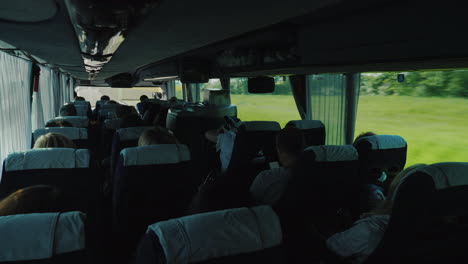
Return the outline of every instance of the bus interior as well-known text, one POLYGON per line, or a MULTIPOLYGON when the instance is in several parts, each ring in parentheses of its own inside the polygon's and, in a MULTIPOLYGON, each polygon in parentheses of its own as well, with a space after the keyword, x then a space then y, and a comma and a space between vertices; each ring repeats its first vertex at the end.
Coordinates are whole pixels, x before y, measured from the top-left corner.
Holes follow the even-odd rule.
MULTIPOLYGON (((222 2, 210 0, 191 1, 145 0, 18 0, 1 2, 0 15, 0 207, 0 263, 398 263, 462 263, 468 260, 465 238, 468 233, 468 170, 465 108, 468 88, 443 90, 460 97, 443 107, 434 103, 427 108, 457 112, 459 119, 452 119, 425 113, 428 121, 403 124, 392 112, 401 111, 406 116, 422 114, 409 107, 418 100, 407 96, 399 105, 372 95, 399 93, 405 95, 424 90, 419 83, 437 82, 446 73, 458 80, 468 67, 468 36, 464 31, 466 13, 457 3, 424 1, 266 0, 222 2), (415 135, 398 134, 400 126, 421 126, 415 135), (376 125, 384 117, 375 115, 385 105, 390 126, 376 125), (434 137, 423 146, 412 145, 422 134, 434 137), (437 151, 441 154, 425 161, 412 156, 437 151), (254 192, 254 184, 264 184, 263 195, 254 192), (459 150, 459 157, 448 156, 448 148, 459 150), (280 95, 285 101, 266 99, 265 95, 280 95), (433 129, 444 125, 447 133, 439 135, 433 129), (399 84, 403 92, 393 90, 390 81, 399 84), (384 92, 370 81, 384 85, 384 92), (380 128, 378 133, 358 134, 380 128), (366 102, 375 104, 362 109, 366 102), (454 145, 443 145, 450 139, 454 145)), ((446 78, 438 86, 455 85, 446 78)))

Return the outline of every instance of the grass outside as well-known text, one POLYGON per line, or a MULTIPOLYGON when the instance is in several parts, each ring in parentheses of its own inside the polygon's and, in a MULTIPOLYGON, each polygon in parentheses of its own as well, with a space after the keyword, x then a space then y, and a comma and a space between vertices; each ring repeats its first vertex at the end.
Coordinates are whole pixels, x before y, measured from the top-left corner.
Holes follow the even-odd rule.
MULTIPOLYGON (((455 98, 436 98, 393 96, 360 96, 355 135, 367 131, 372 131, 378 134, 392 134, 401 135, 408 143, 408 153, 407 166, 417 163, 431 163, 449 161, 468 161, 468 100, 455 98)), ((300 119, 299 115, 292 96, 272 95, 231 95, 232 103, 238 106, 239 119, 247 121, 252 120, 274 120, 279 122, 282 127, 290 120, 300 119)))

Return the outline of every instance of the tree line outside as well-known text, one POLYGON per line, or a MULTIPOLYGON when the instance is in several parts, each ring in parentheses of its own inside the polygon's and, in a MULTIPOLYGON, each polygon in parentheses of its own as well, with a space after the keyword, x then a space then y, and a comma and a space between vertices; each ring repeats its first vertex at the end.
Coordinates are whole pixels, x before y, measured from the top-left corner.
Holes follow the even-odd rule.
MULTIPOLYGON (((393 95, 412 96, 435 97, 459 97, 468 98, 468 70, 453 70, 449 71, 430 71, 398 72, 368 73, 361 74, 361 86, 360 91, 361 95, 382 95, 386 96, 393 95), (400 73, 405 79, 401 82, 397 80, 400 73)), ((288 78, 280 76, 275 76, 275 91, 271 94, 276 95, 291 95, 292 93, 288 78)), ((231 94, 248 94, 247 87, 247 78, 231 78, 231 94)), ((204 88, 220 88, 219 82, 211 82, 202 86, 204 88)))

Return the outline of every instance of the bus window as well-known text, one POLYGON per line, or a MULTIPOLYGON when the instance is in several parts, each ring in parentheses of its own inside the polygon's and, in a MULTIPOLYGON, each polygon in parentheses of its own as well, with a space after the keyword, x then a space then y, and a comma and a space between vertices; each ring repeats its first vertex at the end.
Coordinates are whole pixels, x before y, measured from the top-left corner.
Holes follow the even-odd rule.
POLYGON ((301 118, 295 104, 288 78, 284 78, 279 76, 275 78, 275 91, 270 94, 248 94, 247 85, 247 78, 231 78, 230 88, 231 90, 231 103, 237 105, 239 118, 244 121, 278 121, 283 128, 289 120, 300 120, 301 118))
POLYGON ((430 163, 448 161, 465 161, 468 154, 468 140, 466 136, 468 132, 468 115, 468 84, 468 71, 423 71, 402 73, 398 72, 367 73, 361 75, 361 83, 356 125, 355 136, 363 132, 370 131, 380 134, 394 134, 402 136, 408 143, 407 166, 417 163, 430 163))
POLYGON ((175 96, 180 100, 185 99, 184 96, 183 92, 182 83, 178 80, 176 80, 175 83, 175 96))

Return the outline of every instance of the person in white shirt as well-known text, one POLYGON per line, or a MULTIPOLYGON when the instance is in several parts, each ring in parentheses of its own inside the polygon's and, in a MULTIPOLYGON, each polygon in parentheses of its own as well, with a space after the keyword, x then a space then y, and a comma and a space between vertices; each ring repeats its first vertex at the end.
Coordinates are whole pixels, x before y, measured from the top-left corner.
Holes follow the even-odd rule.
POLYGON ((294 127, 288 127, 281 130, 276 137, 276 146, 279 160, 283 167, 272 168, 268 170, 263 171, 257 175, 250 188, 250 195, 256 204, 266 204, 273 205, 280 199, 290 177, 291 173, 291 167, 293 166, 305 147, 305 141, 303 132, 299 129, 294 127))
POLYGON ((398 174, 393 180, 390 186, 387 198, 381 207, 365 215, 359 220, 354 223, 352 227, 342 232, 333 235, 326 240, 326 244, 327 248, 339 256, 344 258, 348 258, 354 263, 363 263, 367 258, 376 248, 382 239, 390 220, 394 199, 399 186, 410 173, 424 165, 425 164, 417 164, 407 168, 398 174))

